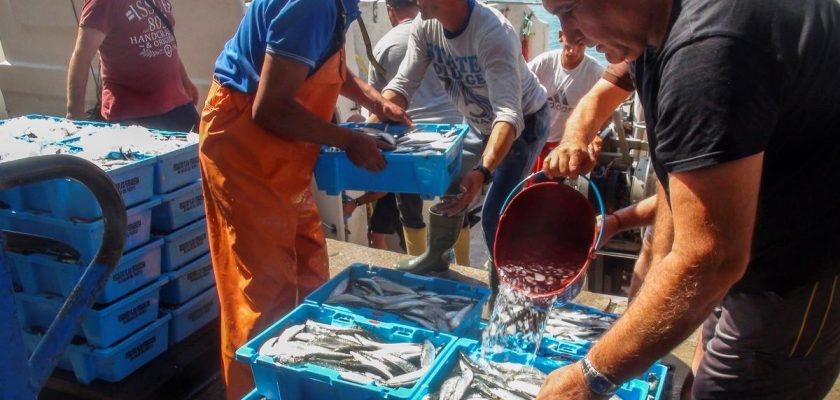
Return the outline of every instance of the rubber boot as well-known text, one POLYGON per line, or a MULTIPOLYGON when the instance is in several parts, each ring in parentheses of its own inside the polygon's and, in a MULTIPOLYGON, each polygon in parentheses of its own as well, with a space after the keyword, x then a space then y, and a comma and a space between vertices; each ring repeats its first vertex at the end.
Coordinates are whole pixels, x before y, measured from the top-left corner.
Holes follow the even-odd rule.
POLYGON ((430 218, 428 226, 428 249, 420 256, 409 260, 398 263, 397 268, 399 270, 417 274, 427 274, 437 272, 443 272, 448 270, 450 261, 450 253, 453 246, 456 242, 462 226, 464 214, 462 213, 449 217, 436 213, 430 210, 430 218))
POLYGON ((414 256, 418 256, 422 254, 426 251, 426 229, 425 227, 417 229, 403 226, 403 230, 407 254, 414 256))
POLYGON ((463 227, 460 231, 459 236, 454 246, 454 252, 456 264, 464 266, 470 266, 470 231, 468 227, 463 227))

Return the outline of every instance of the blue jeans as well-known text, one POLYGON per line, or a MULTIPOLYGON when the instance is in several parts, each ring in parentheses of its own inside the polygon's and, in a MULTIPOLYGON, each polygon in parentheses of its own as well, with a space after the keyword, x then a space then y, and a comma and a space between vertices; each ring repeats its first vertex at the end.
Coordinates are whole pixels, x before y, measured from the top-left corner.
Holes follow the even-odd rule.
POLYGON ((138 125, 150 129, 154 129, 179 132, 198 132, 199 115, 194 105, 191 102, 177 107, 163 114, 152 116, 136 118, 119 121, 108 121, 124 125, 138 125))
POLYGON ((506 198, 516 185, 524 179, 530 172, 547 139, 550 126, 550 117, 548 106, 546 104, 538 111, 525 117, 525 127, 522 133, 513 143, 510 150, 504 159, 494 172, 494 177, 483 204, 481 221, 486 244, 492 260, 494 241, 502 205, 506 198))

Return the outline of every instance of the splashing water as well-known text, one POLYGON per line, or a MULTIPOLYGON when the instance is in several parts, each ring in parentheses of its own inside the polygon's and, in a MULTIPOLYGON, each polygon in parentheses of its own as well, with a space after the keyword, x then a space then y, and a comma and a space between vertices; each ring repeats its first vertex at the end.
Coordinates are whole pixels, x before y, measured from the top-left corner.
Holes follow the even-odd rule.
POLYGON ((545 328, 547 319, 553 307, 557 296, 550 296, 532 297, 527 293, 517 290, 503 282, 499 287, 499 291, 489 323, 482 336, 481 358, 486 361, 495 354, 507 349, 522 353, 535 355, 540 345, 545 328))

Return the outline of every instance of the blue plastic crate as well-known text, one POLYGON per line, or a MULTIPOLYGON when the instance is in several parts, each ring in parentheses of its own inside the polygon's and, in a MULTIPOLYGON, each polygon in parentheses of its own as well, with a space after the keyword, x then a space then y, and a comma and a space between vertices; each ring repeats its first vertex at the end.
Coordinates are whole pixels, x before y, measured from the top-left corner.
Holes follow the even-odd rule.
POLYGON ((163 254, 162 271, 166 272, 173 271, 180 268, 195 259, 205 254, 209 251, 209 246, 205 219, 201 219, 174 232, 160 237, 163 237, 165 241, 163 254))
MULTIPOLYGON (((77 250, 83 263, 90 262, 98 249, 104 233, 104 224, 101 219, 93 222, 76 222, 48 216, 16 211, 0 210, 0 229, 18 231, 47 237, 66 243, 77 250)), ((151 238, 151 212, 153 207, 160 203, 159 199, 154 199, 126 210, 127 218, 127 229, 124 249, 127 251, 147 243, 151 238)))
POLYGON ((214 320, 219 316, 219 300, 215 285, 189 301, 171 310, 163 310, 161 314, 167 314, 172 316, 169 329, 169 343, 170 347, 182 341, 199 329, 214 320))
MULTIPOLYGON (((670 376, 668 367, 660 362, 656 362, 643 374, 630 382, 636 382, 643 386, 647 387, 648 393, 647 400, 660 400, 666 398, 667 394, 665 392, 666 387, 669 383, 670 376)), ((576 362, 588 353, 590 346, 579 346, 585 351, 571 354, 566 351, 572 346, 577 346, 569 342, 560 340, 544 338, 541 346, 537 354, 544 357, 561 358, 569 362, 576 362)))
MULTIPOLYGON (((198 144, 193 144, 158 156, 155 159, 152 185, 154 194, 162 194, 170 192, 200 178, 200 173, 198 159, 198 144)), ((107 126, 112 124, 98 122, 80 121, 72 121, 75 125, 84 126, 107 126)), ((184 132, 177 132, 149 129, 152 133, 167 136, 184 136, 184 132)), ((62 120, 62 118, 34 114, 26 116, 32 118, 62 120)))
POLYGON ((152 212, 152 229, 156 232, 171 232, 205 216, 204 202, 201 181, 196 181, 187 186, 169 193, 160 196, 162 203, 154 208, 152 212))
MULTIPOLYGON (((26 255, 10 252, 6 252, 9 262, 17 276, 17 282, 22 288, 23 292, 33 294, 49 294, 56 295, 66 298, 81 278, 82 273, 87 265, 80 262, 72 263, 61 262, 57 257, 45 254, 34 254, 26 255)), ((160 239, 124 254, 97 298, 95 303, 104 304, 114 302, 132 291, 157 279, 161 272, 161 248, 164 240, 160 239)))
POLYGON ((167 273, 168 282, 161 290, 160 299, 162 303, 173 305, 179 305, 187 301, 208 288, 215 285, 215 281, 210 254, 208 253, 196 260, 191 262, 187 265, 174 271, 167 273))
POLYGON ((362 264, 352 264, 306 297, 305 302, 312 304, 321 305, 344 312, 357 314, 362 316, 387 322, 394 322, 420 328, 423 328, 415 322, 402 318, 397 314, 385 311, 355 306, 340 306, 323 304, 338 284, 346 278, 367 278, 375 276, 383 277, 407 287, 420 287, 425 290, 447 295, 457 295, 475 299, 476 303, 458 327, 451 334, 456 336, 476 339, 480 338, 480 320, 483 307, 489 299, 490 290, 484 287, 471 285, 446 279, 417 275, 395 270, 362 264))
MULTIPOLYGON (((101 209, 92 193, 80 183, 69 179, 57 179, 20 186, 23 192, 24 210, 50 215, 57 218, 70 219, 84 221, 93 221, 102 217, 101 209)), ((143 160, 136 161, 124 166, 107 171, 121 195, 124 203, 128 207, 134 206, 150 199, 153 195, 152 184, 153 172, 155 157, 149 157, 143 160)))
MULTIPOLYGON (((170 316, 165 315, 134 333, 126 339, 107 348, 95 348, 85 345, 69 345, 64 353, 59 359, 58 367, 65 370, 72 370, 79 382, 86 385, 97 379, 112 382, 119 382, 167 350, 168 342, 168 328, 170 316)), ((24 339, 30 354, 42 336, 25 332, 24 339)))
MULTIPOLYGON (((429 132, 447 132, 454 129, 458 131, 456 139, 444 153, 428 152, 416 154, 406 153, 399 154, 388 152, 383 153, 388 166, 383 171, 375 173, 354 165, 343 151, 328 151, 327 147, 322 150, 315 167, 314 172, 318 188, 330 195, 337 195, 343 190, 355 190, 406 193, 415 193, 427 199, 442 195, 460 170, 463 141, 469 129, 468 125, 417 124, 417 127, 429 132)), ((345 127, 354 128, 368 127, 379 129, 397 136, 407 133, 405 126, 389 124, 341 124, 345 127)))
MULTIPOLYGON (((426 395, 437 391, 442 383, 449 377, 453 368, 457 368, 459 351, 472 355, 477 355, 480 351, 481 342, 468 339, 459 339, 451 351, 447 353, 445 358, 438 360, 433 369, 419 384, 419 388, 412 399, 419 400, 426 395)), ((530 364, 546 374, 569 363, 511 351, 492 354, 491 360, 495 362, 508 362, 522 364, 530 364)), ((633 380, 622 385, 616 394, 623 400, 647 400, 648 392, 647 384, 637 380, 633 380)))
MULTIPOLYGON (((160 288, 167 280, 162 277, 157 281, 116 302, 106 306, 95 307, 85 313, 81 327, 81 336, 91 345, 98 348, 108 347, 128 336, 133 332, 156 319, 158 315, 159 293, 160 288)), ((64 302, 63 298, 54 296, 17 293, 16 299, 21 326, 26 331, 41 328, 47 328, 55 318, 64 302)))
MULTIPOLYGON (((159 194, 168 193, 197 180, 200 178, 200 174, 198 154, 198 144, 193 144, 177 150, 163 154, 158 156, 154 171, 154 193, 159 194)), ((179 135, 179 133, 160 131, 152 131, 163 135, 179 135)))
POLYGON ((23 210, 25 206, 25 202, 24 197, 23 190, 21 186, 16 186, 14 187, 0 191, 0 209, 23 210))
POLYGON ((399 324, 383 322, 310 304, 303 304, 248 342, 236 352, 236 359, 250 364, 259 394, 269 399, 297 400, 302 399, 358 400, 363 399, 411 399, 420 382, 409 388, 387 388, 371 384, 363 385, 343 380, 337 371, 309 364, 291 366, 275 364, 272 359, 259 355, 258 350, 265 341, 277 335, 290 326, 302 323, 309 319, 322 323, 345 326, 354 324, 384 341, 391 343, 410 342, 421 342, 425 339, 430 340, 436 347, 441 348, 436 359, 436 363, 448 353, 457 340, 454 336, 399 324))

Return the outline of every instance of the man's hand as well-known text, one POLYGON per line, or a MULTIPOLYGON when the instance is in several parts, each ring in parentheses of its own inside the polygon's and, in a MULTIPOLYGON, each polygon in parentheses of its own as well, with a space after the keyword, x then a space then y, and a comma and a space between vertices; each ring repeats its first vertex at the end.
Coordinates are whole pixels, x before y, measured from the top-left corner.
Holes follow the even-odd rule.
POLYGON ((602 398, 591 392, 584 378, 583 371, 580 363, 574 363, 553 371, 544 382, 538 395, 536 400, 560 400, 564 399, 575 400, 597 399, 602 398))
POLYGON ((578 175, 590 172, 594 166, 598 156, 589 149, 600 151, 600 145, 592 144, 591 146, 576 138, 564 138, 558 146, 550 152, 543 163, 543 172, 547 178, 552 179, 559 177, 569 177, 572 179, 577 179, 578 175))
POLYGON ((342 205, 343 211, 343 217, 347 217, 353 213, 357 207, 356 208, 356 204, 354 200, 347 200, 349 201, 345 201, 342 205))
POLYGON ((374 110, 372 111, 379 121, 391 121, 403 124, 409 127, 413 127, 413 122, 403 108, 387 99, 382 98, 377 104, 374 110))
POLYGON ((456 195, 442 196, 442 203, 437 206, 437 212, 447 216, 452 216, 464 211, 478 194, 483 186, 484 175, 480 171, 473 170, 466 174, 460 182, 460 193, 456 195))
POLYGON ((380 149, 393 149, 393 147, 386 143, 363 134, 352 134, 345 150, 348 157, 353 164, 374 172, 378 172, 384 169, 386 162, 380 149))

